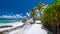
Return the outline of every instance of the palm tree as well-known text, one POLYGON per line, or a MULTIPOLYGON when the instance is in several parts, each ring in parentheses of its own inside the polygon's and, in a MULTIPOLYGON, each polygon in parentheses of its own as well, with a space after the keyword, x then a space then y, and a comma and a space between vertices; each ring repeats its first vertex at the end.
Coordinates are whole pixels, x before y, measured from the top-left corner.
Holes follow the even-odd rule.
POLYGON ((30 17, 33 18, 34 18, 35 12, 34 11, 36 10, 32 9, 32 11, 30 13, 30 17))
POLYGON ((41 3, 37 6, 38 8, 39 11, 43 6, 43 3, 41 3))
POLYGON ((43 10, 42 7, 45 6, 45 5, 41 3, 36 7, 34 7, 34 10, 33 8, 30 14, 30 17, 37 19, 40 19, 38 17, 38 13, 41 17, 41 11, 43 10))
POLYGON ((37 6, 37 7, 39 11, 38 13, 40 14, 40 18, 42 14, 42 13, 45 8, 44 9, 45 4, 41 3, 37 6))
POLYGON ((30 17, 33 18, 35 24, 35 10, 33 8, 32 11, 30 13, 30 17))

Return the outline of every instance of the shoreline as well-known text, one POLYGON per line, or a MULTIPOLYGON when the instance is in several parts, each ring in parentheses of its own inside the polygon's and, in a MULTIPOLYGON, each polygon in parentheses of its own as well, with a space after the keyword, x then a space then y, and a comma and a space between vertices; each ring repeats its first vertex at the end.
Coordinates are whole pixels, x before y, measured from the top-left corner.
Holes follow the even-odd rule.
POLYGON ((18 23, 19 22, 16 23, 10 24, 6 24, 3 26, 8 25, 12 25, 13 27, 1 28, 0 27, 0 32, 3 32, 15 30, 18 28, 20 28, 25 24, 20 22, 18 23))
POLYGON ((18 23, 22 23, 22 21, 18 21, 20 22, 16 22, 8 23, 0 24, 0 26, 11 25, 17 24, 18 23))
MULTIPOLYGON (((31 19, 27 20, 24 24, 23 22, 19 22, 11 24, 10 23, 7 25, 13 25, 14 27, 2 28, 0 28, 0 33, 5 33, 3 34, 7 33, 5 34, 16 32, 16 30, 19 30, 21 34, 21 32, 24 33, 22 31, 29 29, 30 29, 30 28, 32 25, 31 26, 30 22, 34 22, 32 21, 34 20, 31 19), (29 23, 30 25, 29 27, 29 23)), ((18 32, 17 31, 17 33, 18 33, 18 32)))

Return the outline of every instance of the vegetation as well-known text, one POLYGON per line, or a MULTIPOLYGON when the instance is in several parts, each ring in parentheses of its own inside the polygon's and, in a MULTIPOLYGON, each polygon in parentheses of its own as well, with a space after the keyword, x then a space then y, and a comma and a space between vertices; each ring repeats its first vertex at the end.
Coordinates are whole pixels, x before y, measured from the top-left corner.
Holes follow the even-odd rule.
POLYGON ((35 10, 33 8, 30 14, 30 17, 33 18, 35 17, 35 10))
POLYGON ((41 7, 42 9, 43 5, 41 2, 36 8, 31 10, 30 15, 31 18, 36 18, 34 19, 39 20, 38 16, 38 12, 41 16, 40 11, 41 13, 41 7), (39 12, 36 11, 39 10, 39 12))
POLYGON ((43 6, 43 3, 41 3, 37 6, 38 8, 39 11, 43 6))
POLYGON ((52 32, 54 33, 52 34, 57 34, 57 31, 59 31, 60 21, 60 1, 58 0, 56 0, 56 2, 52 4, 48 4, 47 8, 45 8, 42 14, 41 19, 42 23, 46 28, 52 32))
MULTIPOLYGON (((60 0, 55 0, 57 1, 51 4, 47 4, 49 5, 45 8, 44 9, 43 13, 42 13, 41 20, 44 27, 45 27, 52 32, 54 33, 52 34, 57 34, 57 30, 58 32, 60 29, 59 25, 60 27, 60 0)), ((35 16, 35 19, 39 19, 37 18, 36 17, 36 13, 34 9, 33 9, 30 14, 30 17, 34 18, 35 16)), ((37 7, 40 13, 41 12, 42 12, 42 7, 47 5, 42 4, 41 2, 37 7)))

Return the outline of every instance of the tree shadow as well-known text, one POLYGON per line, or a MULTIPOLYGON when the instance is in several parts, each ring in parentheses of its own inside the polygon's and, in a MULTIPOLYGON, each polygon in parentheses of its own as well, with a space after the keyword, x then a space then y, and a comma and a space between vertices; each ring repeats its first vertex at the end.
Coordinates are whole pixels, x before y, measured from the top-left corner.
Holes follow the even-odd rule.
POLYGON ((47 34, 54 34, 46 28, 44 27, 41 28, 47 31, 47 34))
POLYGON ((60 31, 58 31, 57 34, 60 34, 60 31))

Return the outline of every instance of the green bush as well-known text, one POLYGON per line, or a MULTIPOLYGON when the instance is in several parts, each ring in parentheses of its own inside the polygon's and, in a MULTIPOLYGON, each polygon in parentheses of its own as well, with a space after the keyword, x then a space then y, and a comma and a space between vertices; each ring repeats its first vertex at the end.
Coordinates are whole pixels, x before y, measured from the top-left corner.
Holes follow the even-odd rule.
POLYGON ((56 31, 59 25, 58 25, 60 22, 60 1, 58 2, 57 0, 56 2, 52 4, 48 4, 47 8, 45 8, 42 14, 41 19, 42 23, 48 30, 52 31, 56 31))

